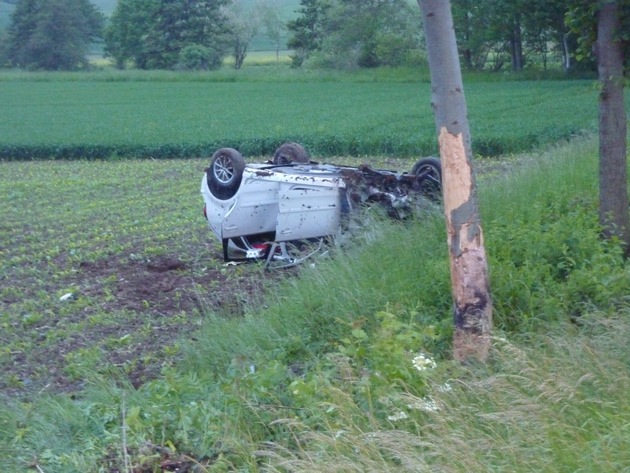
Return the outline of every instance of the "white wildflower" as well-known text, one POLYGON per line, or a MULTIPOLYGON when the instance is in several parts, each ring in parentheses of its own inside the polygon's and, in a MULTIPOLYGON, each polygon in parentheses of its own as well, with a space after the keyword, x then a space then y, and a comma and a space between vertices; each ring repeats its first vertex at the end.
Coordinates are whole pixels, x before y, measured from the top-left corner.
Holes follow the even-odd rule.
POLYGON ((399 412, 389 416, 388 417, 387 419, 390 421, 395 421, 404 420, 408 418, 408 415, 403 411, 399 411, 399 412))
POLYGON ((431 413, 439 411, 439 407, 435 400, 429 396, 422 399, 416 399, 411 403, 407 405, 409 409, 420 410, 431 413))
POLYGON ((424 371, 429 369, 433 369, 437 366, 435 361, 430 357, 422 353, 420 353, 412 359, 412 363, 415 369, 419 371, 424 371))
POLYGON ((453 390, 452 386, 448 383, 446 383, 442 385, 438 385, 436 389, 437 389, 438 392, 445 393, 451 392, 453 390))

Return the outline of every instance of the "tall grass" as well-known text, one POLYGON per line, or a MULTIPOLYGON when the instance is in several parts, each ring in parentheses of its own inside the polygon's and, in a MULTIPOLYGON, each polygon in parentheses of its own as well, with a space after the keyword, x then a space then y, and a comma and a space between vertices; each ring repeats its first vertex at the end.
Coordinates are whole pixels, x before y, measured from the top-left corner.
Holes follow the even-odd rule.
MULTIPOLYGON (((598 240, 596 204, 596 151, 593 142, 579 141, 571 145, 558 147, 528 162, 513 174, 480 181, 481 202, 491 263, 497 330, 489 366, 458 369, 444 362, 428 381, 429 390, 403 390, 406 404, 426 407, 402 410, 407 415, 390 423, 375 422, 348 387, 335 397, 334 408, 325 401, 320 406, 336 413, 324 428, 314 428, 307 420, 289 416, 282 421, 295 440, 290 446, 273 442, 262 447, 255 453, 269 462, 268 471, 456 471, 628 471, 629 460, 630 378, 630 351, 626 343, 630 332, 628 296, 630 273, 615 244, 610 246, 598 240)), ((373 282, 384 272, 398 282, 410 278, 416 289, 398 294, 391 280, 383 287, 391 288, 400 304, 433 309, 438 319, 448 313, 448 301, 438 297, 432 303, 421 296, 438 286, 442 296, 447 288, 443 268, 437 269, 439 258, 413 251, 398 239, 390 254, 383 237, 378 246, 367 247, 351 275, 338 275, 343 280, 371 279, 360 295, 380 287, 373 282), (422 262, 418 273, 399 267, 406 255, 413 262, 422 262), (387 264, 363 273, 365 262, 373 259, 387 264)), ((423 247, 423 225, 403 237, 423 247)), ((439 245, 441 230, 428 226, 432 240, 427 247, 439 245)), ((330 297, 335 298, 337 280, 333 276, 330 297)), ((374 295, 365 295, 369 312, 374 295)), ((365 313, 357 310, 351 320, 365 313)))
POLYGON ((480 190, 490 258, 497 319, 508 329, 569 316, 578 318, 593 307, 607 307, 613 312, 616 304, 624 302, 628 286, 628 274, 616 243, 602 242, 599 237, 600 230, 597 214, 598 198, 597 194, 598 176, 595 144, 591 141, 577 140, 568 146, 556 147, 500 181, 492 183, 491 187, 481 186, 480 190), (610 294, 618 294, 611 300, 610 294))
MULTIPOLYGON (((558 326, 549 333, 514 342, 496 336, 492 351, 492 361, 487 368, 464 368, 453 378, 440 377, 434 381, 447 381, 450 388, 446 390, 436 383, 431 395, 438 409, 432 412, 417 413, 402 426, 382 426, 373 431, 365 431, 362 425, 350 422, 341 430, 311 431, 298 421, 289 422, 292 433, 299 439, 298 448, 290 449, 274 444, 263 447, 255 453, 269 460, 270 465, 265 471, 282 472, 366 472, 405 471, 485 472, 578 471, 586 472, 627 471, 630 459, 630 398, 627 394, 630 384, 630 355, 627 345, 630 328, 627 308, 611 319, 597 313, 580 330, 568 325, 558 326)), ((349 413, 354 405, 337 406, 349 413)))

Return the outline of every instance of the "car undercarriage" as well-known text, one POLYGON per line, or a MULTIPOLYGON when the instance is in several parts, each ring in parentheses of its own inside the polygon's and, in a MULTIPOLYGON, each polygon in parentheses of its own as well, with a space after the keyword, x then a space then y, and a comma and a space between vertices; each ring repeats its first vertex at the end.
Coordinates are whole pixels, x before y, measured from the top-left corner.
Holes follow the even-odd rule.
POLYGON ((328 241, 339 236, 348 217, 367 205, 374 204, 382 206, 390 217, 400 219, 410 216, 416 207, 418 199, 437 201, 441 196, 441 169, 439 159, 431 157, 420 159, 409 172, 375 169, 368 165, 353 167, 319 163, 311 160, 302 146, 296 143, 286 143, 279 148, 271 159, 264 163, 248 164, 237 150, 223 147, 215 152, 202 180, 201 191, 204 201, 204 215, 217 238, 222 242, 225 262, 233 262, 259 260, 269 267, 284 267, 296 265, 322 250, 328 241))

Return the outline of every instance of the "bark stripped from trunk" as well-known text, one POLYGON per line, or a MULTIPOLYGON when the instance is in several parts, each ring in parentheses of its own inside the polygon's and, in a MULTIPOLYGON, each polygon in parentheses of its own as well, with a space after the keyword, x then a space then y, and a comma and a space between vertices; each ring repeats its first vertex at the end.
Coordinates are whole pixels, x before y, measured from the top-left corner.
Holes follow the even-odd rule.
POLYGON ((454 301, 454 322, 455 328, 453 344, 454 358, 460 361, 465 361, 470 359, 485 360, 488 354, 492 321, 492 306, 489 295, 487 264, 482 232, 473 192, 474 182, 472 168, 467 158, 463 135, 453 135, 444 127, 440 131, 439 140, 440 152, 443 165, 443 177, 444 203, 447 227, 447 240, 449 249, 451 282, 454 301))
POLYGON ((447 229, 454 313, 454 329, 453 350, 454 358, 460 361, 477 360, 486 361, 490 344, 490 334, 492 323, 492 307, 489 289, 487 264, 475 190, 474 174, 472 170, 472 150, 463 85, 450 4, 448 0, 418 0, 423 16, 432 88, 432 106, 435 114, 436 130, 438 134, 442 164, 442 182, 447 229))

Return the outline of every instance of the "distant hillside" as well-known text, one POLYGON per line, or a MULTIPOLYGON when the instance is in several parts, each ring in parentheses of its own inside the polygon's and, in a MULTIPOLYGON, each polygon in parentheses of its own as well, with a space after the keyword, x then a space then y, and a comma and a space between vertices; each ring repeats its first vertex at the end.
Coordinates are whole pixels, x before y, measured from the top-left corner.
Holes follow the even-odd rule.
MULTIPOLYGON (((0 25, 8 24, 8 19, 11 12, 13 11, 16 0, 0 0, 0 25)), ((299 7, 299 0, 278 0, 277 3, 283 12, 283 14, 289 18, 295 16, 295 12, 299 7)), ((99 8, 105 15, 109 16, 115 10, 118 0, 91 0, 93 4, 99 8)), ((248 3, 252 3, 256 0, 244 0, 248 3)))
MULTIPOLYGON (((287 18, 291 18, 295 16, 295 12, 299 7, 300 0, 278 0, 276 2, 283 13, 287 18)), ((91 0, 93 4, 103 11, 108 16, 113 12, 116 7, 118 0, 91 0)), ((257 0, 245 0, 246 3, 253 3, 257 0)))

